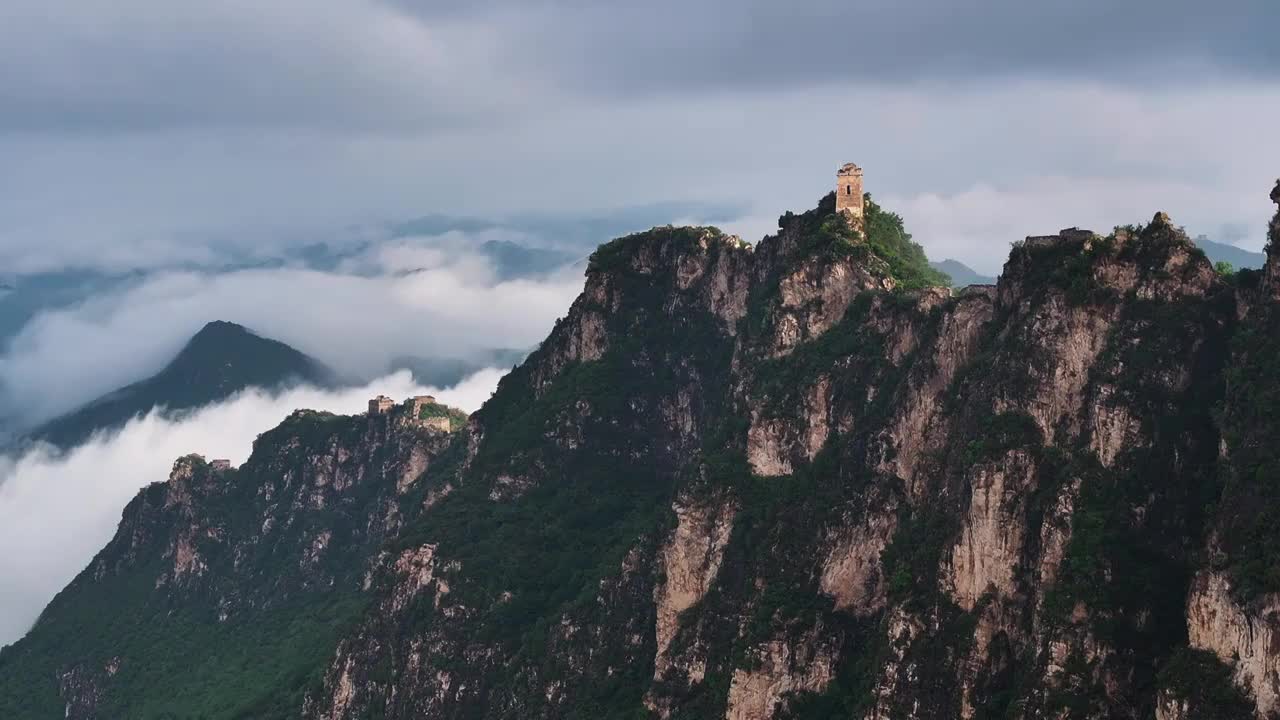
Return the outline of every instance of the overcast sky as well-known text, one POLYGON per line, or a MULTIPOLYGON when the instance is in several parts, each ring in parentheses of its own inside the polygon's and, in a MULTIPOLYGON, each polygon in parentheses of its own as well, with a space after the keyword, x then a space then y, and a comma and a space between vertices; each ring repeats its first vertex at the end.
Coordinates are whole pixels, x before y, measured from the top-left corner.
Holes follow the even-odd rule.
POLYGON ((865 166, 867 189, 903 215, 933 257, 955 256, 988 272, 999 268, 1011 240, 1073 224, 1103 228, 1166 210, 1191 230, 1257 248, 1269 209, 1266 194, 1280 169, 1280 45, 1273 36, 1280 14, 1273 0, 1207 3, 1172 0, 1054 2, 922 0, 657 0, 645 3, 598 0, 340 1, 6 0, 0 10, 0 263, 11 269, 184 260, 281 237, 302 238, 348 223, 440 212, 495 216, 517 211, 580 212, 665 201, 740 203, 750 211, 730 227, 755 240, 787 209, 805 209, 830 186, 835 167, 849 159, 865 166))

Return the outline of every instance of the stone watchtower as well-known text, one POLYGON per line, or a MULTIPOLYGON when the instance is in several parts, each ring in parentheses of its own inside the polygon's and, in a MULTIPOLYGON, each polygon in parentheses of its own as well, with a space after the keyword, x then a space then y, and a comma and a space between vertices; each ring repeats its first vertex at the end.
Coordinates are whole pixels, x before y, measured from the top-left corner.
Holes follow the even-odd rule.
POLYGON ((846 163, 837 171, 836 206, 837 211, 847 213, 850 219, 860 226, 864 213, 863 182, 863 170, 854 163, 846 163))

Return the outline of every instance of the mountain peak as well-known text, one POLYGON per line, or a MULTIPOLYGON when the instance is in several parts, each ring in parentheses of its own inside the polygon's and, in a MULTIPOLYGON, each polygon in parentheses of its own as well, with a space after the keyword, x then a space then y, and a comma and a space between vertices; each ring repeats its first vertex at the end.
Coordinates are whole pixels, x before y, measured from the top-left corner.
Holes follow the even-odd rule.
POLYGON ((257 334, 240 324, 228 321, 220 320, 215 320, 207 323, 193 336, 193 339, 203 336, 230 335, 252 335, 257 336, 257 334))
POLYGON ((259 336, 240 324, 219 320, 208 323, 189 339, 181 351, 156 375, 107 394, 72 412, 51 421, 33 431, 29 436, 63 447, 70 447, 82 442, 95 432, 120 427, 134 417, 158 408, 174 411, 190 410, 223 400, 241 390, 251 387, 274 389, 296 381, 328 385, 332 380, 332 372, 317 360, 281 342, 259 336))

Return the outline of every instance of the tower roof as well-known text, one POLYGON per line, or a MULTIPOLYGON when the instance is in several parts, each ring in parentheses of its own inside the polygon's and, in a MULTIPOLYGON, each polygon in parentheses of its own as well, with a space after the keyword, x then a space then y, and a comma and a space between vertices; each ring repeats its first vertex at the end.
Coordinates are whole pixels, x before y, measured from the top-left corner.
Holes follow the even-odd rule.
POLYGON ((843 164, 836 175, 862 175, 862 169, 852 162, 843 164))

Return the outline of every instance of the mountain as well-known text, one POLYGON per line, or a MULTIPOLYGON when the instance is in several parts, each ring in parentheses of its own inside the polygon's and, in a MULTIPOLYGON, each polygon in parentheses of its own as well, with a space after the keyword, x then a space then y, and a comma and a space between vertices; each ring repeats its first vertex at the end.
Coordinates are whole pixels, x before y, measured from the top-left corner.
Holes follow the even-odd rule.
MULTIPOLYGON (((0 715, 9 718, 639 718, 761 720, 788 718, 1262 718, 1280 708, 1280 544, 1279 435, 1280 253, 1264 269, 1222 276, 1163 212, 1140 230, 1031 237, 1013 247, 997 285, 956 292, 937 283, 897 217, 868 202, 864 237, 852 232, 829 194, 813 211, 782 216, 779 231, 753 247, 712 228, 661 227, 604 244, 590 259, 584 291, 543 342, 459 430, 437 432, 404 408, 350 418, 300 410, 260 437, 240 469, 213 468, 197 457, 179 458, 168 481, 147 486, 125 509, 117 535, 48 607, 26 637, 0 652, 0 715)), ((1280 212, 1271 225, 1271 247, 1280 247, 1280 212)))
POLYGON ((68 414, 52 420, 29 433, 29 439, 45 441, 64 448, 80 444, 96 431, 118 428, 136 416, 145 414, 158 406, 173 412, 194 409, 222 400, 247 387, 276 389, 295 381, 325 385, 332 381, 332 373, 316 360, 278 341, 260 337, 242 326, 229 322, 215 321, 207 324, 191 338, 178 355, 156 375, 107 394, 68 414))
POLYGON ((393 359, 389 366, 389 370, 409 369, 418 384, 435 387, 453 387, 469 375, 486 368, 497 368, 508 369, 518 364, 529 354, 529 350, 501 349, 492 349, 465 358, 404 356, 393 359))
POLYGON ((480 253, 490 261, 499 280, 508 280, 533 276, 544 275, 572 263, 576 256, 565 252, 525 246, 508 241, 489 240, 483 243, 478 248, 480 253))
POLYGON ((934 269, 949 276, 954 287, 965 287, 971 285, 991 285, 996 283, 996 278, 989 276, 982 275, 966 265, 954 259, 947 259, 929 263, 934 269))
POLYGON ((1230 263, 1234 269, 1259 269, 1264 266, 1266 258, 1264 253, 1245 250, 1236 246, 1213 241, 1204 236, 1197 236, 1194 241, 1197 246, 1201 248, 1213 263, 1224 262, 1230 263))

